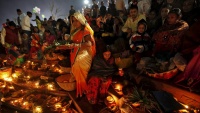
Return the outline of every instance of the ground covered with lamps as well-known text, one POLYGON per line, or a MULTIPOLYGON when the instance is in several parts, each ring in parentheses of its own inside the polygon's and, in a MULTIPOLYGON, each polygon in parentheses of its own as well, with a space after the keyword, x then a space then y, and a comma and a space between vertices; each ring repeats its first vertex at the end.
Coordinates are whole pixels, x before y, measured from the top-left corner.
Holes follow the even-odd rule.
MULTIPOLYGON (((187 107, 191 102, 189 104, 180 102, 179 99, 183 101, 183 96, 177 97, 172 95, 172 91, 177 91, 178 88, 175 87, 166 83, 161 84, 160 81, 143 75, 139 75, 137 71, 133 71, 132 69, 124 70, 125 72, 124 76, 116 75, 113 79, 111 86, 110 86, 108 94, 105 99, 101 101, 94 105, 90 104, 85 96, 77 99, 75 95, 76 91, 73 85, 73 79, 71 84, 68 85, 68 87, 64 86, 66 89, 64 90, 61 85, 59 86, 57 78, 61 75, 66 75, 70 72, 66 69, 60 68, 61 61, 53 60, 55 61, 43 60, 26 60, 20 67, 12 66, 5 66, 1 68, 1 79, 0 84, 1 94, 2 112, 11 113, 14 111, 21 113, 21 112, 48 113, 46 112, 59 113, 75 113, 79 112, 88 113, 114 113, 127 113, 134 112, 132 113, 151 112, 164 112, 185 113, 194 112, 199 113, 195 106, 195 102, 193 102, 192 106, 187 107), (127 79, 127 73, 131 74, 132 79, 127 79), (163 86, 154 86, 155 84, 159 84, 163 86), (163 89, 160 87, 168 87, 168 88, 163 89), (168 101, 164 100, 166 97, 168 101), (179 98, 177 100, 173 98, 179 98), (173 90, 170 92, 169 89, 173 90)), ((193 95, 183 90, 178 93, 187 93, 193 95)), ((198 98, 200 96, 194 93, 193 96, 198 98)), ((69 82, 71 77, 68 77, 69 80, 64 82, 69 82)))

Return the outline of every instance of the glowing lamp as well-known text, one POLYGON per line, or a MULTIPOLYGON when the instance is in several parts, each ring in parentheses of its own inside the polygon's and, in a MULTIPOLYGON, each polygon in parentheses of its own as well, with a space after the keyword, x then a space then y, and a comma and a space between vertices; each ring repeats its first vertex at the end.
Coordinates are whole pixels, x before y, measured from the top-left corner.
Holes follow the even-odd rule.
POLYGON ((42 113, 43 111, 41 106, 37 106, 33 109, 33 113, 42 113))
POLYGON ((90 2, 88 0, 84 0, 84 4, 88 4, 90 2))

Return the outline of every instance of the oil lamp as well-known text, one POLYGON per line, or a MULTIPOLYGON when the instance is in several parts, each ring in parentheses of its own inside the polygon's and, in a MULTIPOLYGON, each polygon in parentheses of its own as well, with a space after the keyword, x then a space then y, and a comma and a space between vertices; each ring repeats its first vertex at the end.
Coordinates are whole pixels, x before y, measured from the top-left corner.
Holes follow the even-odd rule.
POLYGON ((55 86, 51 83, 48 83, 47 85, 47 89, 50 90, 55 90, 55 86))
POLYGON ((33 113, 42 113, 43 111, 41 106, 35 106, 34 110, 33 108, 33 113))
POLYGON ((123 87, 123 85, 119 83, 115 83, 117 84, 114 84, 114 89, 119 95, 123 95, 122 89, 123 87))

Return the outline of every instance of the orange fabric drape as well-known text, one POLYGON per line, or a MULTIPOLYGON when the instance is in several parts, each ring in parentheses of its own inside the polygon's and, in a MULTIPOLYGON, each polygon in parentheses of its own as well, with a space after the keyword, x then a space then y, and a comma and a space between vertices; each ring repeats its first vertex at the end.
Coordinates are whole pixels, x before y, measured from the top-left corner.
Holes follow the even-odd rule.
MULTIPOLYGON (((95 48, 95 43, 96 42, 92 42, 92 46, 87 48, 81 48, 81 46, 76 46, 71 50, 70 57, 71 62, 72 66, 72 73, 75 77, 76 81, 76 95, 78 98, 79 94, 81 97, 83 93, 87 91, 87 87, 86 80, 88 73, 89 72, 92 61, 92 59, 96 51, 95 48)), ((90 31, 85 28, 84 30, 80 30, 76 32, 72 35, 71 40, 72 38, 73 42, 77 44, 81 44, 84 40, 84 36, 89 35, 90 35, 90 31)), ((92 39, 94 41, 93 36, 92 39)))

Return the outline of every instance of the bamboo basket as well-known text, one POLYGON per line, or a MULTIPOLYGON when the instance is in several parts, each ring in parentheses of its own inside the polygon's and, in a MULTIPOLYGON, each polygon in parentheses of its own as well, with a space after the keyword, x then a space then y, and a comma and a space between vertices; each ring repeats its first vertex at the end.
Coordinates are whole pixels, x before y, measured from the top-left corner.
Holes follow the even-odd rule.
POLYGON ((67 75, 62 75, 56 78, 56 81, 59 86, 63 89, 67 91, 72 91, 76 89, 76 82, 74 78, 73 80, 73 75, 69 74, 65 74, 67 75))
POLYGON ((4 68, 0 68, 0 79, 4 79, 11 76, 12 72, 12 67, 6 67, 4 68))

